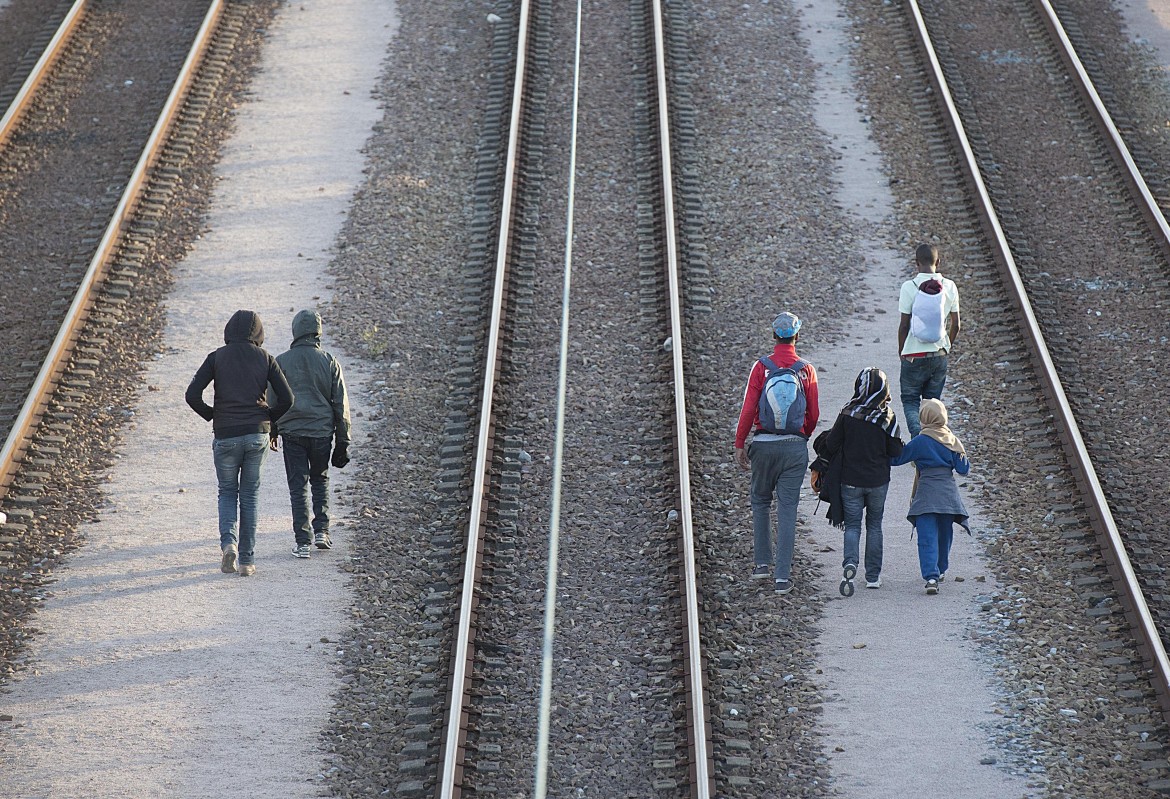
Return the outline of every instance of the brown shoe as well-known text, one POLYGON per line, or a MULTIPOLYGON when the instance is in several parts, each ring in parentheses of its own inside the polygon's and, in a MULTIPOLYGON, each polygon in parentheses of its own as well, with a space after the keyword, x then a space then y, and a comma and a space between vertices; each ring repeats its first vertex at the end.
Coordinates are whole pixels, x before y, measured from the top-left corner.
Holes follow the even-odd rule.
POLYGON ((222 551, 221 572, 226 573, 235 573, 238 552, 236 545, 229 545, 224 547, 222 551))
POLYGON ((246 577, 253 576, 256 572, 255 566, 251 564, 245 565, 241 564, 239 567, 239 576, 246 577))

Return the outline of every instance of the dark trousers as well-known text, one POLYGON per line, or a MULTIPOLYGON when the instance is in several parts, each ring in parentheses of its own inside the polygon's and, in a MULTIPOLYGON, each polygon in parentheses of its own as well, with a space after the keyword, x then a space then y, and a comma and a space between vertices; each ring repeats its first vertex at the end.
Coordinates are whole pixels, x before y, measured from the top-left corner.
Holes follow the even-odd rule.
POLYGON ((908 432, 911 438, 921 432, 920 413, 921 399, 941 399, 947 375, 948 365, 948 355, 927 358, 917 357, 912 361, 902 356, 900 371, 900 393, 908 432))
POLYGON ((290 496, 295 539, 298 546, 313 544, 313 533, 329 534, 329 470, 332 438, 297 437, 282 435, 284 460, 290 496), (309 506, 310 488, 312 500, 312 518, 310 527, 309 506))

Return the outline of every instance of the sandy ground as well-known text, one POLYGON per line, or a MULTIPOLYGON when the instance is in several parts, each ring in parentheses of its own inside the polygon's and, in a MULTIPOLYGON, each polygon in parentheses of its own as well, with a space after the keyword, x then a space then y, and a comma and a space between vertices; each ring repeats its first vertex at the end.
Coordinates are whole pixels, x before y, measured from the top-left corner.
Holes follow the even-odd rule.
MULTIPOLYGON (((381 113, 371 95, 386 46, 398 28, 393 4, 377 0, 304 0, 281 10, 251 103, 240 112, 238 137, 227 147, 208 234, 182 266, 169 308, 164 354, 150 365, 138 413, 108 487, 109 506, 86 532, 88 543, 70 562, 36 620, 44 632, 33 647, 34 666, 1 702, 15 724, 0 756, 0 797, 290 797, 318 795, 313 780, 325 766, 317 741, 336 689, 335 654, 349 600, 339 562, 348 556, 344 517, 334 530, 335 549, 306 561, 293 559, 287 495, 280 456, 268 458, 263 474, 256 578, 220 574, 210 428, 183 404, 184 388, 206 353, 221 344, 224 322, 238 307, 256 310, 266 324, 267 348, 276 355, 288 347, 292 314, 324 297, 323 268, 364 164, 360 149, 381 113)), ((346 369, 358 410, 362 393, 356 368, 346 369)))
POLYGON ((1122 12, 1134 41, 1149 46, 1155 54, 1163 70, 1170 71, 1170 0, 1117 0, 1116 5, 1122 12))

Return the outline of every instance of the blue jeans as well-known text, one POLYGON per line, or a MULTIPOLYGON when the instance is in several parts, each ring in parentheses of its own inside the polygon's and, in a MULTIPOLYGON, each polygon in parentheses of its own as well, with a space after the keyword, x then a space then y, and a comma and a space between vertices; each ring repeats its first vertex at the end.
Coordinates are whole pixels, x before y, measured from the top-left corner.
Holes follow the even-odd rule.
POLYGON ((312 544, 314 533, 329 534, 329 472, 332 437, 299 437, 282 435, 284 462, 291 503, 294 536, 298 546, 312 544), (309 505, 310 489, 312 504, 312 518, 310 527, 309 505))
POLYGON ((231 544, 238 544, 239 565, 253 564, 258 514, 258 498, 261 468, 267 452, 269 436, 266 432, 242 436, 213 440, 213 458, 218 480, 218 502, 220 545, 221 549, 231 544), (236 532, 237 510, 239 515, 239 531, 238 542, 236 532))
POLYGON ((776 500, 776 552, 774 576, 778 581, 790 579, 800 492, 809 461, 806 441, 799 437, 774 441, 753 441, 748 450, 751 467, 751 488, 750 493, 753 523, 755 564, 760 565, 772 564, 773 545, 770 512, 774 496, 776 500))
POLYGON ((954 518, 953 514, 927 513, 916 516, 914 521, 918 539, 918 548, 921 574, 924 580, 937 579, 949 568, 949 553, 952 543, 954 518))
POLYGON ((909 436, 919 435, 921 429, 919 414, 921 399, 941 399, 947 374, 948 356, 925 358, 915 358, 912 362, 903 357, 900 361, 900 395, 909 436))
POLYGON ((865 516, 866 537, 865 554, 865 576, 867 581, 874 582, 880 577, 883 559, 883 538, 882 525, 885 504, 889 483, 873 487, 858 487, 842 484, 841 489, 845 525, 843 565, 859 563, 859 549, 863 511, 865 516))

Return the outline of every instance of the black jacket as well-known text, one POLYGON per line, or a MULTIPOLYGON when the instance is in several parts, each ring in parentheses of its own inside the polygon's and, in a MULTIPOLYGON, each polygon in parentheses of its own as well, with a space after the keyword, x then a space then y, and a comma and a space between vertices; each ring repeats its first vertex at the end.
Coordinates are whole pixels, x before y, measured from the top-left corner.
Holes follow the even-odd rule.
POLYGON ((214 436, 219 439, 270 432, 270 425, 291 407, 294 397, 286 379, 275 359, 262 348, 264 337, 263 327, 258 315, 251 311, 238 310, 224 328, 225 345, 208 355, 186 390, 185 398, 188 405, 206 420, 213 422, 214 436), (214 408, 203 401, 203 391, 214 381, 214 408), (270 383, 275 394, 276 404, 270 407, 266 400, 266 388, 270 383))
POLYGON ((817 458, 809 465, 809 470, 821 474, 817 497, 827 505, 825 515, 832 525, 839 528, 844 527, 844 515, 840 476, 841 472, 842 454, 839 450, 830 455, 827 448, 829 431, 822 431, 813 442, 813 448, 817 458))
POLYGON ((845 485, 860 487, 876 487, 890 482, 890 458, 901 455, 905 443, 899 438, 890 435, 879 425, 841 413, 835 421, 826 441, 825 450, 826 457, 831 459, 834 454, 841 452, 840 482, 845 485))

